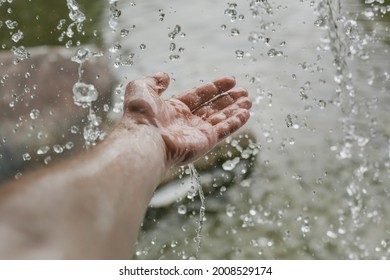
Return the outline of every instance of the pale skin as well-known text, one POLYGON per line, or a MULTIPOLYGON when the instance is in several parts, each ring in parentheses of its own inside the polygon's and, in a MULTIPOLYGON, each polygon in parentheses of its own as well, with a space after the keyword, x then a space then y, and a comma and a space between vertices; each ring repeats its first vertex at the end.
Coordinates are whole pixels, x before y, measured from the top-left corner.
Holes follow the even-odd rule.
POLYGON ((127 85, 124 106, 124 114, 111 134, 100 144, 79 156, 49 168, 23 176, 22 179, 8 183, 0 188, 0 259, 131 259, 134 244, 147 207, 155 190, 170 168, 190 163, 206 153, 224 138, 243 126, 249 118, 249 110, 252 104, 245 89, 235 88, 235 80, 230 77, 224 77, 190 90, 175 98, 164 100, 159 96, 168 88, 170 77, 164 73, 157 73, 151 76, 131 82, 127 85))

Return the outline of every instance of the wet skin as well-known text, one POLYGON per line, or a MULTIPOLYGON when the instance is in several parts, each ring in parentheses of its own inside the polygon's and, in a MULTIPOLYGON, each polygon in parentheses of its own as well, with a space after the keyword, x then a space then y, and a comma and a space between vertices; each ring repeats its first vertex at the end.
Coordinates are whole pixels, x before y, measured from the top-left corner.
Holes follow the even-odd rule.
POLYGON ((168 88, 170 79, 166 73, 157 73, 152 76, 142 80, 138 80, 128 83, 125 101, 125 111, 123 123, 130 119, 138 124, 146 124, 156 128, 164 141, 166 146, 166 161, 168 165, 183 165, 196 159, 214 147, 218 142, 238 129, 249 119, 249 110, 252 104, 245 89, 235 88, 236 82, 232 77, 224 77, 188 91, 177 97, 165 101, 159 96, 168 88))
POLYGON ((235 80, 230 77, 224 77, 188 91, 176 98, 163 100, 160 96, 169 85, 169 76, 164 73, 157 73, 152 76, 131 82, 127 86, 124 105, 124 114, 111 134, 99 145, 79 156, 43 170, 23 175, 22 179, 8 183, 0 188, 0 258, 9 259, 123 259, 130 258, 144 215, 154 191, 171 167, 186 164, 196 159, 214 147, 218 142, 238 129, 248 120, 251 103, 246 90, 234 88, 235 80))

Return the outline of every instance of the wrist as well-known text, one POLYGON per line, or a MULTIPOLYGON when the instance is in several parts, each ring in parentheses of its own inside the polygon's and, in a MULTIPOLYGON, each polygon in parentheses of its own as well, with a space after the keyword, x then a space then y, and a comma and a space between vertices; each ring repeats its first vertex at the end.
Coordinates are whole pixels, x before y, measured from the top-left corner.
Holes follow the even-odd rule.
POLYGON ((116 142, 122 149, 121 153, 125 158, 129 157, 128 160, 132 162, 136 162, 141 166, 144 162, 148 166, 155 164, 158 165, 156 172, 161 174, 161 179, 165 176, 170 166, 166 159, 166 145, 163 139, 159 128, 151 125, 139 123, 127 118, 122 118, 112 133, 109 137, 112 139, 107 142, 116 142))

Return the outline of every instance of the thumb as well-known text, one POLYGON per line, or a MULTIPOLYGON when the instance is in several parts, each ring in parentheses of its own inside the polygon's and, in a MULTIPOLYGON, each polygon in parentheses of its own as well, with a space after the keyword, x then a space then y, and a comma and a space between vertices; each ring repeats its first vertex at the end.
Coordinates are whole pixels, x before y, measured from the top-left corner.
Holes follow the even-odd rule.
POLYGON ((168 87, 170 82, 170 78, 168 74, 164 72, 158 72, 154 74, 150 76, 149 76, 144 79, 148 86, 154 91, 158 94, 161 95, 168 87))

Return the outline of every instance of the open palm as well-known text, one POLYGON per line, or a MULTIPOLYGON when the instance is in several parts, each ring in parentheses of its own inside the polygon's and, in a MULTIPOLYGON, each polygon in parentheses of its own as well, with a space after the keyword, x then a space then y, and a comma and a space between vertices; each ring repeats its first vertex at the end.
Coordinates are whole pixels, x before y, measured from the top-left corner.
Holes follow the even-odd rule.
POLYGON ((181 165, 191 162, 204 154, 214 147, 218 142, 244 125, 249 118, 249 110, 252 104, 245 89, 234 89, 235 81, 232 77, 224 77, 190 90, 175 98, 164 100, 159 96, 168 88, 170 79, 168 75, 160 72, 141 80, 136 80, 129 83, 126 90, 125 101, 125 118, 129 118, 139 124, 151 125, 158 129, 166 145, 167 163, 177 165, 181 165))

